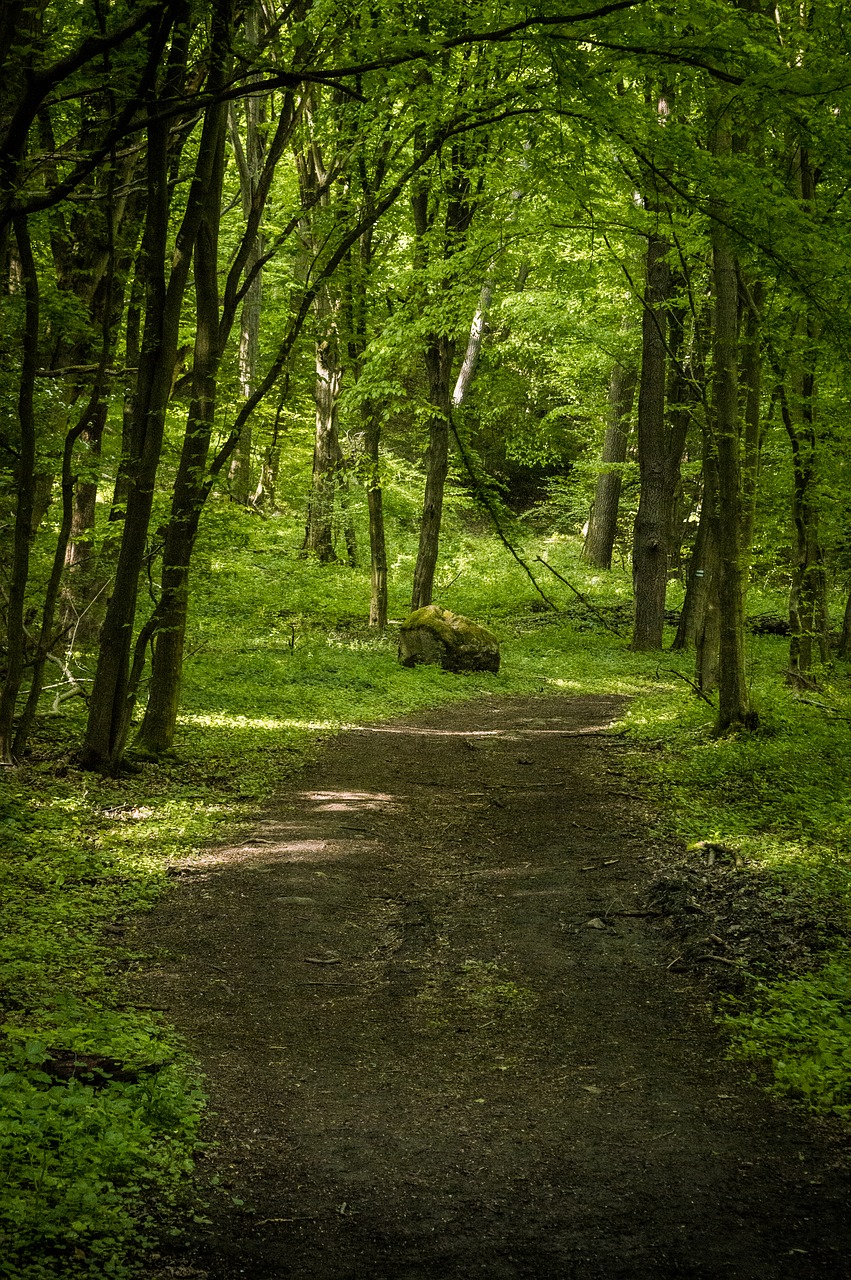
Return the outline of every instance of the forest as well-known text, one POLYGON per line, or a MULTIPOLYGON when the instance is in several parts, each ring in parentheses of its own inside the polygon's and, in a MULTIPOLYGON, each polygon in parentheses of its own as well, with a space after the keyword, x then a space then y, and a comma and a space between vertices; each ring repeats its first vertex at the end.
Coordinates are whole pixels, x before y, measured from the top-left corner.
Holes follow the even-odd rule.
POLYGON ((803 1113, 846 1126, 851 1112, 851 819, 848 806, 851 710, 851 310, 851 27, 838 0, 613 0, 609 3, 417 0, 6 0, 0 30, 0 1009, 0 1277, 132 1276, 187 1194, 204 1115, 204 1080, 166 1013, 132 1003, 122 983, 142 957, 126 929, 167 892, 175 863, 236 832, 342 728, 503 695, 626 695, 616 731, 631 745, 629 790, 654 797, 648 829, 703 858, 731 858, 778 927, 773 948, 724 953, 714 1007, 731 1054, 803 1113), (432 602, 478 621, 500 638, 501 671, 459 675, 396 661, 400 622, 432 602))

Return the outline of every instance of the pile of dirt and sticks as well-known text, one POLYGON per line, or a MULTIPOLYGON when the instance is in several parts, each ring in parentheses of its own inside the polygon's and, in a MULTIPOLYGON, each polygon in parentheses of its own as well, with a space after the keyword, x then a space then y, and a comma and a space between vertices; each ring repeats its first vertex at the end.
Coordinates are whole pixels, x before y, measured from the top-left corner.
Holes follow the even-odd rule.
MULTIPOLYGON (((628 744, 610 730, 624 702, 614 697, 482 700, 340 734, 237 843, 212 849, 176 869, 174 892, 138 927, 136 942, 153 956, 131 979, 134 998, 164 1005, 204 1067, 210 1095, 207 1154, 199 1165, 196 1196, 181 1243, 149 1260, 148 1277, 221 1280, 668 1280, 851 1278, 848 1168, 834 1129, 769 1098, 726 1056, 701 977, 708 963, 682 964, 681 936, 661 924, 679 909, 662 883, 673 854, 654 833, 652 799, 623 767, 628 744)), ((705 924, 707 953, 736 961, 735 935, 705 924)))

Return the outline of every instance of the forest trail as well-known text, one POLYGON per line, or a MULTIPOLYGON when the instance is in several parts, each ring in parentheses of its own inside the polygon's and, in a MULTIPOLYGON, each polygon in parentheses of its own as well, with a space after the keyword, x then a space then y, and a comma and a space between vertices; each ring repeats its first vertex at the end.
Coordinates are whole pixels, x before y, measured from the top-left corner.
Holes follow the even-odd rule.
POLYGON ((815 1127, 765 1096, 728 1062, 698 985, 669 967, 672 944, 646 917, 642 893, 656 860, 642 802, 621 775, 620 753, 631 748, 608 731, 624 700, 612 697, 483 700, 423 713, 389 725, 349 730, 330 742, 317 763, 293 779, 243 843, 212 849, 186 866, 175 890, 137 930, 141 946, 163 948, 158 963, 135 979, 135 995, 165 1006, 207 1071, 211 1102, 208 1135, 217 1145, 198 1169, 211 1223, 192 1227, 181 1251, 152 1262, 150 1276, 270 1280, 745 1280, 851 1278, 848 1184, 815 1127), (215 1173, 222 1182, 207 1194, 203 1183, 215 1173))

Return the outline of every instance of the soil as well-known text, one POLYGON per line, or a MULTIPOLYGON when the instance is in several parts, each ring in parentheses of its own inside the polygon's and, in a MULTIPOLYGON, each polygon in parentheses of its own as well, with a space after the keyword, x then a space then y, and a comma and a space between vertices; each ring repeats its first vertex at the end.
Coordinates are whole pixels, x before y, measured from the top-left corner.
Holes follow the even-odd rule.
POLYGON ((679 934, 662 915, 672 849, 654 833, 652 795, 642 795, 622 756, 633 748, 610 730, 624 700, 614 697, 483 700, 343 733, 328 744, 319 762, 293 780, 246 838, 177 867, 175 890, 142 925, 136 940, 158 956, 134 982, 135 996, 166 1007, 205 1069, 211 1101, 207 1134, 213 1145, 198 1168, 202 1223, 189 1223, 179 1246, 152 1259, 147 1276, 231 1280, 632 1280, 851 1277, 848 1167, 835 1132, 769 1097, 730 1061, 710 1008, 708 970, 735 970, 735 950, 707 963, 706 948, 685 965, 679 934))

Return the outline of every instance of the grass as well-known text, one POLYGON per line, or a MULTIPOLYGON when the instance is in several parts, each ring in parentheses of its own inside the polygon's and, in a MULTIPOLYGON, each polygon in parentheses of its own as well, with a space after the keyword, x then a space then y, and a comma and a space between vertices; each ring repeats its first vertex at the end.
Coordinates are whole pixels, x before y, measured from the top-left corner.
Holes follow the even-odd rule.
MULTIPOLYGON (((305 562, 292 550, 293 530, 284 520, 258 521, 229 506, 213 509, 197 581, 176 757, 109 780, 74 768, 84 709, 77 701, 42 722, 25 766, 0 778, 2 1037, 0 1041, 0 1163, 6 1172, 0 1196, 0 1275, 21 1280, 132 1275, 141 1244, 168 1227, 170 1200, 185 1182, 198 1142, 201 1084, 173 1029, 155 1014, 125 1006, 120 974, 135 958, 112 928, 154 903, 167 885, 167 865, 246 823, 285 776, 311 759, 324 738, 346 724, 383 719, 463 699, 509 694, 618 693, 632 695, 623 728, 639 745, 655 747, 636 766, 652 786, 663 824, 685 841, 710 838, 739 848, 771 878, 794 878, 814 899, 826 892, 849 895, 851 749, 848 723, 798 701, 783 685, 784 643, 767 637, 752 642, 750 678, 764 728, 754 736, 715 739, 709 711, 675 673, 690 674, 689 655, 635 655, 554 578, 542 586, 569 614, 557 617, 536 611, 540 600, 528 578, 492 539, 449 529, 439 602, 488 624, 502 639, 503 665, 498 675, 451 676, 431 667, 403 670, 396 661, 393 631, 379 638, 365 628, 369 584, 364 571, 305 562), (135 1080, 59 1083, 46 1067, 59 1050, 110 1057, 139 1072, 135 1080)), ((851 1099, 848 1035, 851 952, 843 949, 815 974, 794 979, 766 975, 751 1004, 726 1015, 736 1051, 771 1063, 777 1087, 820 1109, 847 1115, 851 1099)), ((551 539, 537 549, 596 604, 625 606, 631 596, 628 574, 589 572, 568 539, 551 539)), ((407 559, 400 554, 390 612, 398 620, 406 615, 407 559)), ((845 671, 818 698, 851 715, 845 671)))

